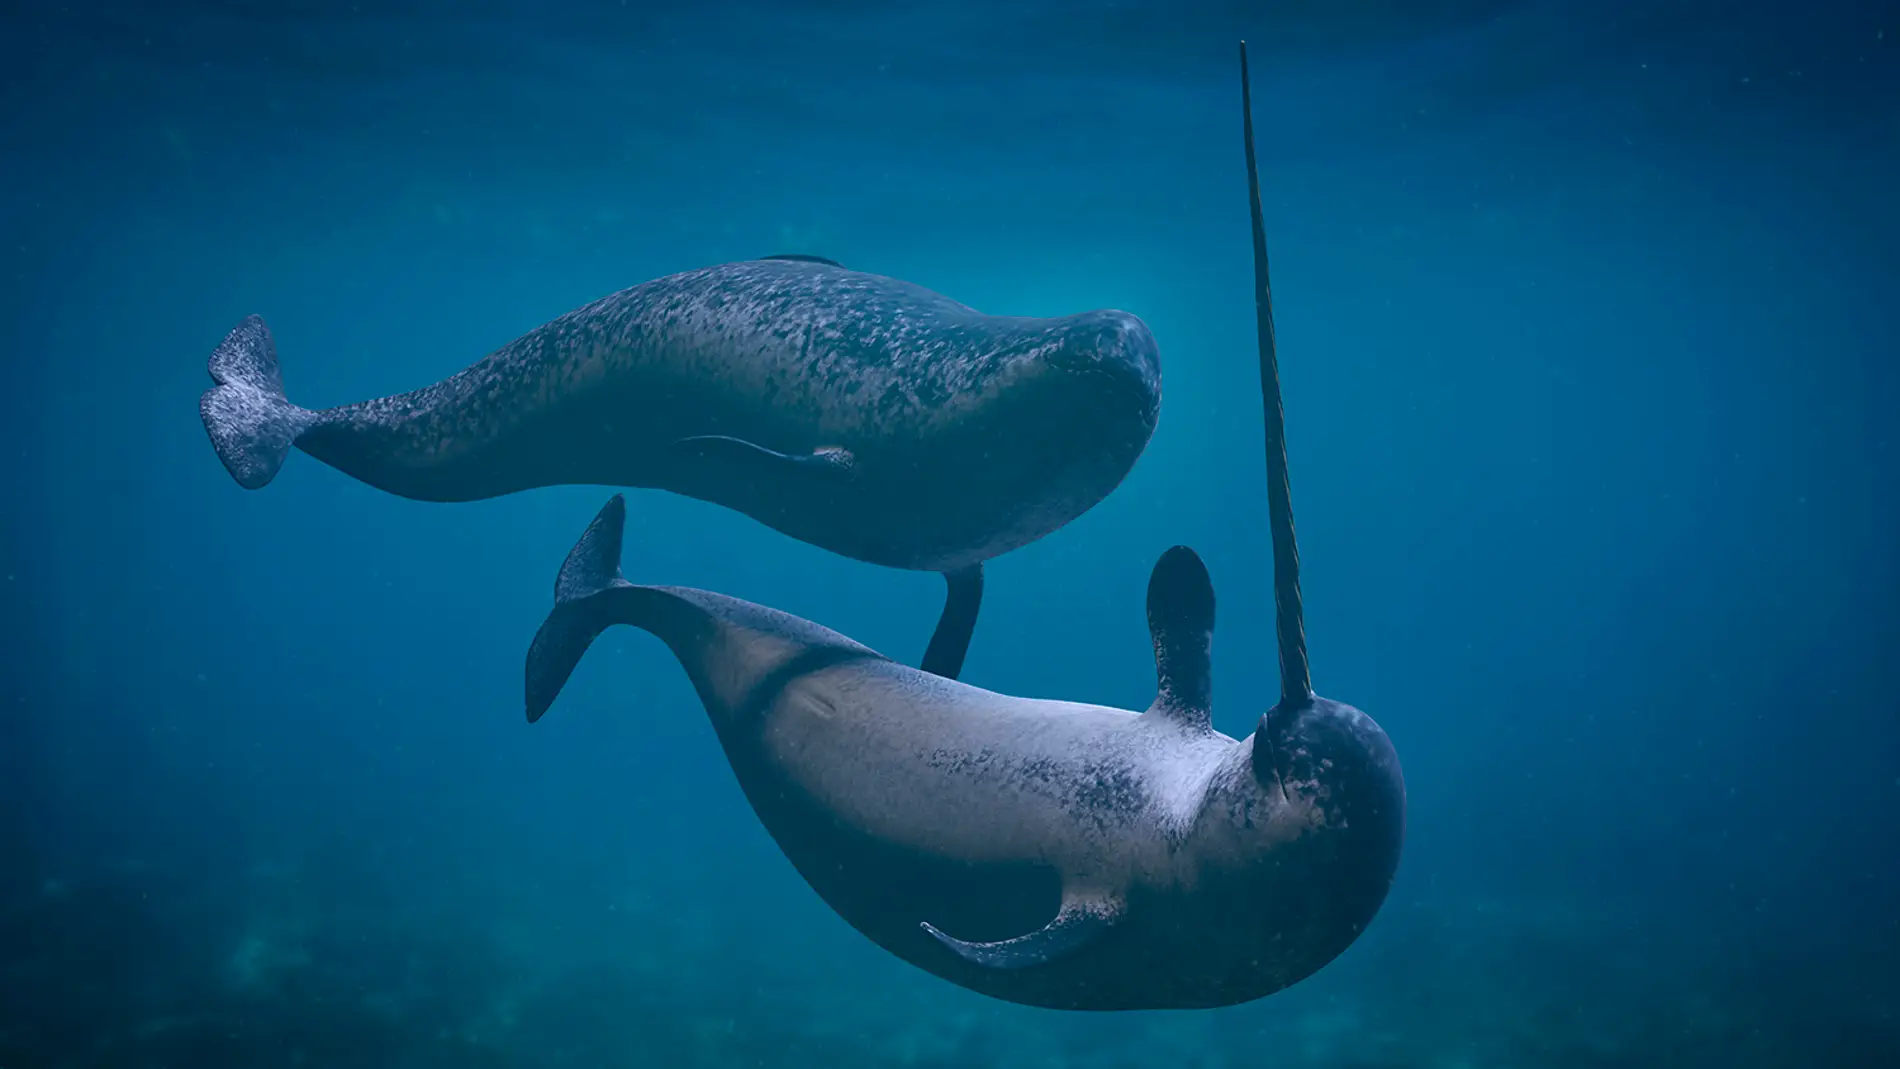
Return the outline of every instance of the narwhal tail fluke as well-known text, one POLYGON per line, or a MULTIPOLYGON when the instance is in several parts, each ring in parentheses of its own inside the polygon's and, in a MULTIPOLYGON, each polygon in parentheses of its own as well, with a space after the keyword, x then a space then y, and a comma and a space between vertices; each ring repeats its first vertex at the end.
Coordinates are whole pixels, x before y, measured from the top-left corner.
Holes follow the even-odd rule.
POLYGON ((535 635, 526 659, 525 693, 528 722, 535 722, 547 711, 594 639, 609 626, 621 620, 608 608, 606 594, 632 587, 621 574, 620 565, 625 518, 625 497, 616 494, 607 502, 567 556, 556 581, 556 605, 535 635))
POLYGON ((1274 565, 1276 619, 1282 686, 1281 707, 1289 709, 1307 704, 1313 696, 1304 627, 1298 553, 1291 507, 1285 428, 1264 225, 1254 141, 1246 44, 1239 44, 1244 143, 1252 228, 1261 387, 1264 415, 1269 514, 1274 565))
POLYGON ((200 417, 222 463, 238 483, 247 489, 260 489, 274 478, 298 437, 316 422, 316 414, 288 402, 272 337, 262 318, 251 314, 234 327, 209 358, 208 372, 216 385, 201 396, 200 417))

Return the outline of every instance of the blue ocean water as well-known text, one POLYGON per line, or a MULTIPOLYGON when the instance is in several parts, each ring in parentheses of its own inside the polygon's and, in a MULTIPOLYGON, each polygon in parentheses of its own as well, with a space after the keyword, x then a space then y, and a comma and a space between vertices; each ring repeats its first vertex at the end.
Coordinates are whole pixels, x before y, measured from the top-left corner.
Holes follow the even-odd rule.
MULTIPOLYGON (((0 1066, 404 1066, 1430 1067, 1900 1065, 1900 676, 1894 416, 1900 388, 1900 8, 1893 4, 1534 0, 958 3, 105 0, 8 4, 0 25, 0 252, 5 264, 4 728, 0 728, 0 1066), (1178 542, 1204 555, 1219 593, 1214 724, 1239 737, 1278 695, 1235 43, 1249 42, 1315 684, 1377 716, 1403 757, 1411 809, 1399 879, 1373 926, 1330 967, 1277 996, 1224 1011, 1082 1014, 1026 1009, 963 991, 892 958, 845 925, 794 873, 744 802, 685 676, 657 640, 623 629, 600 640, 545 721, 523 722, 521 665, 564 553, 611 490, 562 486, 473 504, 426 505, 377 492, 300 454, 261 492, 234 486, 197 420, 206 355, 243 314, 270 320, 293 401, 333 405, 424 386, 568 309, 640 280, 721 261, 800 251, 919 283, 990 313, 1049 315, 1113 306, 1142 316, 1160 342, 1166 396, 1154 442, 1118 491, 1063 531, 995 561, 964 679, 1003 692, 1144 708, 1154 687, 1141 599, 1154 558, 1178 542)), ((914 663, 941 602, 941 579, 845 561, 710 504, 630 493, 629 577, 715 589, 804 615, 914 663)))

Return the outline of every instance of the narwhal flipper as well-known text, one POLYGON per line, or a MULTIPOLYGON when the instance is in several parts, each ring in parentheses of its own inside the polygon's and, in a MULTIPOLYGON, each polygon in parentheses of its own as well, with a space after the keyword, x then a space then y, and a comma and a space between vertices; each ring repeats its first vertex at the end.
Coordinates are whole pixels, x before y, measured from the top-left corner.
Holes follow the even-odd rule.
POLYGON ((1197 554, 1187 546, 1174 546, 1162 555, 1153 569, 1147 595, 1147 615, 1156 662, 1157 694, 1148 714, 1166 717, 1188 727, 1211 731, 1211 642, 1215 619, 1215 595, 1207 569, 1197 554))
POLYGON ((961 671, 972 637, 983 595, 983 565, 979 562, 958 570, 944 573, 947 588, 945 605, 920 666, 922 670, 949 679, 956 679, 961 671))
POLYGON ((849 475, 855 466, 855 456, 848 450, 837 446, 822 447, 806 454, 791 454, 776 451, 740 438, 722 435, 700 435, 675 440, 671 445, 672 450, 734 477, 762 485, 776 478, 802 479, 817 476, 823 478, 840 478, 849 475))
POLYGON ((201 396, 200 417, 222 463, 242 488, 260 489, 274 478, 299 436, 318 421, 317 414, 288 402, 272 337, 261 316, 249 315, 233 328, 209 358, 208 372, 216 385, 201 396))
POLYGON ((985 967, 1008 970, 1028 968, 1066 957, 1096 941, 1118 921, 1124 907, 1120 900, 1104 897, 1066 896, 1055 918, 1042 929, 1015 938, 989 943, 970 943, 947 935, 927 922, 921 923, 923 929, 965 959, 985 967))

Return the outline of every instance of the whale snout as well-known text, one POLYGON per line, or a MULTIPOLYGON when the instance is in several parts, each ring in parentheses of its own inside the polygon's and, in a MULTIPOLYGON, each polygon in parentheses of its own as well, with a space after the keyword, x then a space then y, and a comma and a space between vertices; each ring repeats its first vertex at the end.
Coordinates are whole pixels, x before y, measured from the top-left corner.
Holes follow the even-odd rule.
POLYGON ((1062 325, 1059 340, 1041 355, 1046 368, 1059 374, 1082 376, 1088 387, 1082 394, 1106 417, 1134 421, 1147 430, 1153 430, 1160 404, 1159 348, 1148 326, 1136 315, 1117 310, 1102 310, 1069 317, 1062 325))

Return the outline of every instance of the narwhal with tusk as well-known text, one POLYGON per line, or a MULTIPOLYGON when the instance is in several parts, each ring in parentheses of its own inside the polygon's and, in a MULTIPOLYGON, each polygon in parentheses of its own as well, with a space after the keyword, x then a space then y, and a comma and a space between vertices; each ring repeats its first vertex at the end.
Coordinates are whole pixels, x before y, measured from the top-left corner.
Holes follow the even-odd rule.
POLYGON ((922 664, 952 678, 960 671, 981 603, 983 562, 1054 532, 1096 504, 1128 474, 1155 430, 1160 402, 1159 356, 1151 331, 1134 314, 1108 309, 1048 318, 988 315, 914 284, 803 255, 782 255, 685 271, 624 289, 560 316, 441 382, 399 395, 321 410, 304 409, 288 401, 271 333, 258 315, 245 318, 214 351, 199 413, 220 460, 238 484, 255 490, 271 482, 293 447, 383 491, 428 502, 471 501, 562 483, 657 488, 731 508, 797 539, 870 564, 945 574, 947 602, 922 664))
POLYGON ((614 623, 637 626, 663 639, 684 666, 754 811, 804 878, 851 925, 896 956, 966 988, 1025 1005, 1084 1010, 1218 1007, 1260 998, 1314 973, 1356 940, 1385 900, 1400 860, 1406 797, 1398 759, 1385 733, 1365 713, 1311 691, 1303 628, 1244 45, 1240 67, 1255 258, 1282 696, 1246 740, 1234 740, 1210 726, 1210 648, 1216 603, 1208 573, 1192 550, 1174 546, 1154 566, 1146 598, 1159 690, 1146 712, 1003 695, 909 668, 816 623, 712 591, 628 583, 619 567, 625 505, 613 497, 571 551, 556 582, 556 606, 535 637, 525 664, 528 720, 540 719, 595 636, 614 623))

